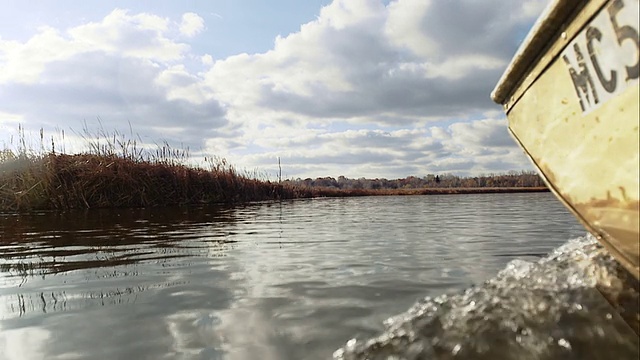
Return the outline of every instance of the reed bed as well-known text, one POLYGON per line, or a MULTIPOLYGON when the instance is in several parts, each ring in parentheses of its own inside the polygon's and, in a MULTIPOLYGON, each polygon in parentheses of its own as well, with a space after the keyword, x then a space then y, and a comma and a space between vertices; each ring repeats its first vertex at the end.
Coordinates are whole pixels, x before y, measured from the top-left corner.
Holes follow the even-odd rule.
POLYGON ((6 148, 0 151, 0 210, 13 211, 48 209, 99 208, 112 207, 143 207, 261 201, 300 197, 299 191, 295 188, 253 178, 240 173, 222 157, 205 158, 205 164, 198 166, 185 165, 190 158, 189 149, 173 149, 166 141, 151 149, 141 146, 141 141, 118 132, 108 133, 102 130, 91 132, 85 127, 81 135, 87 145, 85 152, 72 155, 56 152, 55 140, 45 151, 45 138, 40 130, 40 150, 35 151, 26 139, 23 128, 19 128, 19 138, 14 150, 6 148))
POLYGON ((65 154, 64 131, 58 131, 58 144, 53 137, 46 139, 41 128, 36 145, 25 135, 24 127, 19 127, 16 141, 0 151, 0 211, 59 210, 82 208, 143 207, 207 204, 225 204, 273 200, 320 197, 349 197, 358 196, 456 194, 520 192, 548 191, 546 187, 474 188, 367 189, 343 189, 332 187, 313 187, 293 184, 289 182, 273 182, 261 179, 256 174, 240 173, 222 157, 206 157, 204 163, 196 166, 189 165, 190 153, 189 148, 173 148, 165 141, 149 145, 142 142, 139 136, 117 132, 106 132, 101 128, 92 132, 85 126, 79 136, 85 143, 85 151, 78 154, 65 154))

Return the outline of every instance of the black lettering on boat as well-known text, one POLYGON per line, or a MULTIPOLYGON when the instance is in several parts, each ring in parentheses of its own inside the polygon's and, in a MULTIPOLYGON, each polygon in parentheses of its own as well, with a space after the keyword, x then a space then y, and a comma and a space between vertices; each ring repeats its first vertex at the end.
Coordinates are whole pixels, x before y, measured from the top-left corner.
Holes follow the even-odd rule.
POLYGON ((610 93, 614 92, 616 88, 617 78, 617 71, 611 70, 609 79, 605 78, 603 73, 599 62, 597 58, 595 50, 593 44, 596 39, 599 43, 602 39, 602 32, 596 27, 591 26, 586 30, 587 44, 587 49, 596 74, 601 84, 606 91, 610 93))
POLYGON ((638 29, 638 0, 609 0, 607 6, 602 8, 589 22, 570 42, 563 51, 561 56, 565 64, 574 86, 577 99, 584 115, 589 113, 638 84, 640 75, 640 39, 638 29), (628 2, 636 2, 631 7, 628 2))
POLYGON ((597 93, 593 81, 581 50, 577 42, 573 47, 578 66, 580 70, 578 71, 574 68, 566 54, 562 57, 569 70, 581 107, 583 111, 599 102, 597 93), (589 94, 589 90, 591 90, 591 97, 589 94))
POLYGON ((616 16, 624 8, 624 4, 622 0, 613 0, 608 8, 609 18, 617 38, 618 45, 622 46, 622 43, 626 40, 630 40, 636 47, 636 63, 631 66, 626 66, 627 80, 632 79, 638 79, 640 71, 640 37, 638 31, 629 25, 619 26, 616 16))

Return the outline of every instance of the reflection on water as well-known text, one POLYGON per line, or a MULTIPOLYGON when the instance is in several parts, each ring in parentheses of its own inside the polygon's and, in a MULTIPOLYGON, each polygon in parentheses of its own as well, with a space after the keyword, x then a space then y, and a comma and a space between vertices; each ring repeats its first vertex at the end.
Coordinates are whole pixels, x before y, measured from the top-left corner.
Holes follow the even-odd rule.
POLYGON ((404 311, 422 297, 458 291, 492 277, 512 259, 534 260, 571 238, 583 235, 584 231, 549 193, 323 199, 251 205, 229 208, 124 209, 0 215, 0 348, 1 359, 60 358, 123 358, 288 359, 328 359, 335 349, 354 336, 364 340, 381 332, 383 319, 404 311))
POLYGON ((223 229, 233 221, 233 210, 212 208, 195 210, 186 209, 142 210, 138 209, 79 211, 58 213, 14 214, 4 216, 1 224, 0 255, 3 261, 0 268, 4 273, 1 284, 3 288, 18 287, 21 291, 11 295, 2 294, 2 298, 13 297, 14 301, 6 301, 11 313, 16 313, 21 316, 34 311, 43 313, 117 304, 133 303, 137 300, 138 294, 146 290, 175 287, 188 281, 171 273, 172 266, 184 267, 189 265, 188 258, 195 256, 215 257, 225 255, 225 249, 232 247, 234 242, 223 229), (145 270, 154 270, 143 274, 144 281, 139 281, 141 267, 145 270), (180 262, 172 260, 184 257, 180 262))

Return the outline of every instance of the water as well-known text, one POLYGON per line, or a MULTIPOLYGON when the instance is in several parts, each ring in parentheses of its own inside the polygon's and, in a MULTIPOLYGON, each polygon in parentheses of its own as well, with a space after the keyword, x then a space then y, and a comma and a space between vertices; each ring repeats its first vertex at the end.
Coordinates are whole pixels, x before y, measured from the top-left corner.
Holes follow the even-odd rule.
MULTIPOLYGON (((437 196, 379 197, 310 200, 231 207, 99 210, 0 216, 0 359, 177 359, 328 359, 335 353, 336 358, 387 358, 376 347, 406 330, 437 329, 433 323, 448 317, 445 307, 480 311, 468 304, 491 293, 481 285, 477 293, 463 295, 463 290, 492 278, 504 303, 512 286, 527 278, 546 279, 544 271, 523 276, 524 272, 552 268, 534 262, 566 241, 586 234, 584 230, 550 193, 437 196), (428 298, 446 294, 462 294, 437 298, 440 304, 435 312, 428 298), (382 321, 396 314, 402 314, 387 322, 387 331, 382 321)), ((439 345, 422 339, 384 350, 401 358, 428 356, 473 358, 473 345, 444 339, 439 345)), ((633 354, 634 348, 616 342, 620 355, 633 354)), ((517 354, 523 350, 513 346, 493 347, 517 354)), ((475 324, 473 320, 453 316, 463 324, 475 324)), ((466 334, 465 325, 450 334, 466 334)), ((553 294, 562 294, 564 289, 553 287, 553 294)), ((575 342, 571 354, 578 354, 575 342)), ((517 296, 530 296, 518 290, 517 296)))
POLYGON ((628 324, 638 325, 638 292, 637 281, 606 253, 592 236, 573 240, 554 251, 551 255, 536 262, 514 260, 494 278, 478 287, 471 288, 462 293, 425 298, 406 312, 385 322, 387 329, 381 336, 365 341, 349 340, 345 346, 334 353, 334 358, 343 360, 364 359, 591 359, 638 359, 640 355, 638 337, 628 324))

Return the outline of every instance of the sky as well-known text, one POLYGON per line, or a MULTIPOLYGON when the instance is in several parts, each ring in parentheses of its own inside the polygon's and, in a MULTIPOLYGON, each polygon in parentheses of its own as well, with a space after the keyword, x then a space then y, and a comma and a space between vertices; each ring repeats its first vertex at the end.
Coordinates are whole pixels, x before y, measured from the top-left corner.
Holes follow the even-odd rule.
POLYGON ((224 158, 239 170, 275 179, 280 158, 283 178, 332 177, 400 178, 438 173, 468 176, 534 169, 508 133, 505 115, 488 96, 547 1, 474 0, 325 0, 97 1, 0 0, 0 147, 15 148, 19 125, 38 148, 40 128, 68 152, 81 150, 80 134, 84 128, 135 135, 151 148, 165 141, 176 148, 189 148, 193 162, 212 156, 224 158))

